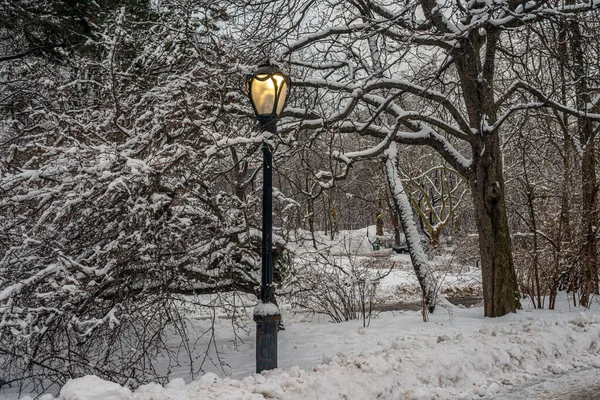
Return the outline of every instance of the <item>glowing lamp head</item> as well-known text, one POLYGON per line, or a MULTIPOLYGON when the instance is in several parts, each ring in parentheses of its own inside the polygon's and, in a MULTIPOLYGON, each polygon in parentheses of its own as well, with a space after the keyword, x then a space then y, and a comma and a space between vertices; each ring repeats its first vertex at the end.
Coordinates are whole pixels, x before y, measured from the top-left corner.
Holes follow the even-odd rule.
POLYGON ((281 113, 285 106, 287 101, 290 84, 290 79, 285 75, 276 67, 269 64, 259 66, 255 73, 248 76, 246 83, 248 94, 257 117, 267 117, 276 118, 281 113))

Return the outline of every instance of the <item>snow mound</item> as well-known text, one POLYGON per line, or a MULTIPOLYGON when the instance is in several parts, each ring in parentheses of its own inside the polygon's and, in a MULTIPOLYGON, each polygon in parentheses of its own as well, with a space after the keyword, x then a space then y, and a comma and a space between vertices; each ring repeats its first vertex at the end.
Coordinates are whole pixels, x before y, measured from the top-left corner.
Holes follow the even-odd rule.
POLYGON ((532 318, 521 313, 497 319, 472 332, 450 331, 442 335, 399 336, 394 340, 379 343, 372 352, 355 355, 338 354, 324 358, 324 363, 308 371, 295 367, 284 370, 279 369, 249 376, 241 380, 222 378, 211 372, 188 384, 180 379, 174 380, 164 387, 157 384, 144 385, 132 393, 127 389, 91 376, 69 381, 61 391, 60 400, 166 400, 170 399, 193 400, 252 400, 275 399, 295 400, 314 399, 433 399, 468 399, 484 397, 492 398, 500 392, 538 376, 565 373, 578 368, 600 368, 600 325, 595 318, 589 319, 582 315, 559 321, 532 318))
POLYGON ((132 400, 132 394, 130 390, 115 383, 106 381, 96 376, 89 376, 71 380, 66 383, 61 390, 60 395, 60 400, 132 400))

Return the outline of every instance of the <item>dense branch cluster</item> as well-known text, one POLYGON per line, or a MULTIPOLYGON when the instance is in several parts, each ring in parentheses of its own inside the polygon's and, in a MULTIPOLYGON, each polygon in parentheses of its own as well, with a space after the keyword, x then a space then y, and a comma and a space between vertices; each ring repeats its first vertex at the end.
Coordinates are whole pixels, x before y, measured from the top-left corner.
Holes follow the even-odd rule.
POLYGON ((0 67, 13 81, 4 83, 3 125, 0 134, 0 254, 0 358, 5 382, 31 376, 61 382, 73 376, 92 373, 130 382, 142 381, 154 372, 143 367, 164 344, 161 340, 163 329, 185 325, 178 308, 198 294, 237 290, 253 294, 258 277, 259 238, 252 212, 257 202, 252 193, 242 196, 248 179, 247 166, 255 151, 253 144, 239 144, 234 152, 222 144, 233 131, 246 130, 220 115, 228 93, 213 90, 231 84, 220 63, 228 52, 225 39, 218 51, 211 44, 220 39, 215 28, 222 16, 206 5, 190 6, 182 2, 163 2, 160 11, 117 8, 83 52, 74 52, 67 63, 50 63, 38 56, 2 63, 0 67))
POLYGON ((519 118, 540 112, 554 115, 553 123, 562 125, 584 150, 581 161, 582 179, 582 221, 590 221, 580 235, 585 243, 579 269, 587 271, 575 286, 580 290, 582 303, 589 304, 589 294, 598 291, 598 271, 595 229, 598 211, 595 159, 593 148, 599 122, 597 68, 598 2, 532 2, 520 1, 478 2, 420 0, 405 3, 364 0, 331 2, 316 0, 308 3, 290 1, 270 2, 259 7, 265 15, 279 15, 285 22, 284 33, 241 14, 237 17, 250 25, 245 37, 259 48, 278 48, 277 62, 289 64, 296 76, 295 85, 303 94, 287 112, 286 131, 311 131, 336 134, 343 139, 353 134, 376 139, 376 144, 367 140, 359 150, 348 146, 330 153, 340 165, 336 171, 325 171, 320 175, 329 179, 321 184, 329 189, 349 176, 349 169, 358 162, 381 156, 392 143, 429 146, 469 183, 479 239, 486 315, 496 317, 519 307, 517 279, 513 259, 502 147, 505 139, 513 137, 519 118))
MULTIPOLYGON (((517 310, 522 292, 543 308, 542 297, 566 286, 584 306, 598 290, 598 235, 599 211, 596 152, 600 120, 599 1, 490 1, 277 0, 257 3, 244 0, 132 2, 116 1, 82 2, 21 0, 0 5, 0 363, 0 386, 13 381, 60 382, 89 372, 132 385, 169 373, 154 369, 153 357, 159 353, 175 358, 163 336, 168 329, 178 331, 185 344, 187 324, 182 309, 219 293, 255 293, 260 262, 259 197, 260 145, 267 141, 274 147, 275 259, 291 247, 289 240, 311 238, 313 251, 319 251, 318 229, 333 239, 340 229, 363 228, 374 221, 379 231, 388 212, 399 240, 402 225, 426 308, 433 311, 438 284, 420 238, 424 229, 433 249, 439 245, 442 228, 478 237, 486 316, 495 317, 517 310), (243 91, 243 76, 266 59, 280 66, 292 76, 293 90, 276 136, 257 132, 243 91)), ((334 311, 341 297, 353 306, 361 302, 365 319, 381 274, 373 275, 358 266, 352 273, 329 261, 305 271, 294 259, 282 257, 275 273, 293 295, 312 289, 316 280, 329 279, 317 296, 326 297, 334 311), (342 271, 348 277, 337 282, 330 274, 342 271), (335 291, 339 285, 352 289, 346 293, 335 291)), ((358 314, 350 307, 333 319, 358 314)))

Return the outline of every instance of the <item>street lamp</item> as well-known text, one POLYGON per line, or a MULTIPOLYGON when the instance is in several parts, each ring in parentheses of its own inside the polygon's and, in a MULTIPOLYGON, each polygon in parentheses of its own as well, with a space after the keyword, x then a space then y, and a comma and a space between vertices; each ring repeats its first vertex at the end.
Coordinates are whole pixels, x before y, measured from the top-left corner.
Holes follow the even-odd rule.
MULTIPOLYGON (((260 300, 254 311, 254 320, 257 324, 256 345, 256 372, 277 368, 277 331, 279 322, 281 318, 280 311, 273 301, 274 290, 273 282, 272 241, 272 153, 269 145, 265 139, 262 144, 263 158, 263 191, 262 224, 262 260, 260 300)), ((277 132, 276 122, 279 115, 285 107, 291 82, 289 78, 273 65, 267 64, 261 66, 253 73, 248 76, 246 84, 247 90, 261 130, 274 134, 277 132)))

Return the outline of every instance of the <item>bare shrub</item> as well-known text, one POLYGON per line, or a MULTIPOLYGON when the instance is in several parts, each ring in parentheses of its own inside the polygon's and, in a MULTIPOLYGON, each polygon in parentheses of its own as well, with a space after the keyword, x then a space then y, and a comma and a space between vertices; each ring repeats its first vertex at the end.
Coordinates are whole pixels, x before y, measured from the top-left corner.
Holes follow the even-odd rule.
POLYGON ((324 314, 330 317, 332 322, 340 322, 361 319, 364 327, 368 326, 374 314, 377 290, 381 280, 389 274, 394 266, 392 262, 371 257, 350 256, 336 258, 319 255, 312 259, 299 257, 293 265, 293 278, 288 284, 288 293, 292 309, 296 311, 317 314, 324 314))

